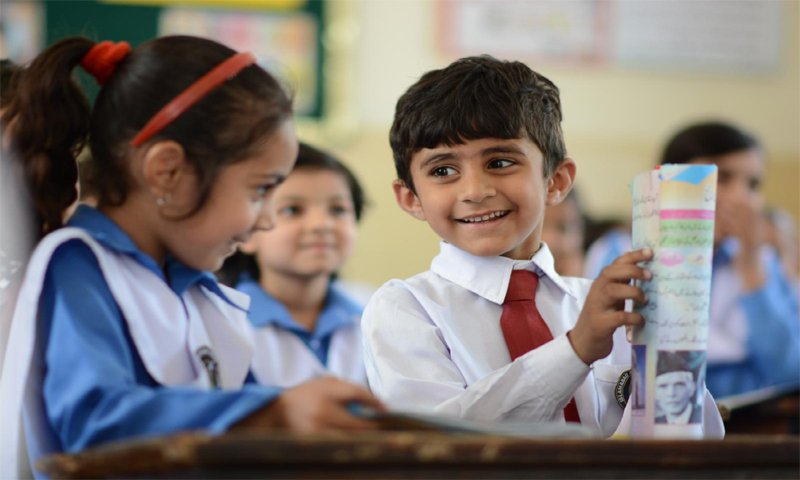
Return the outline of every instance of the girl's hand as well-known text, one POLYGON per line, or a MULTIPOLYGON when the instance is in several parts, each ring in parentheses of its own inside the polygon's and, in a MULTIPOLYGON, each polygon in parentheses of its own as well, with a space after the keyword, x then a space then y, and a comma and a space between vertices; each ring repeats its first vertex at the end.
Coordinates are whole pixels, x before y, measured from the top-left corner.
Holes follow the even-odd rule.
POLYGON ((759 252, 762 245, 766 243, 768 228, 767 221, 759 203, 741 201, 734 203, 718 203, 716 217, 718 232, 721 238, 734 237, 739 240, 739 249, 733 263, 742 280, 742 287, 746 293, 760 288, 766 280, 766 275, 760 260, 759 252))
POLYGON ((621 326, 643 325, 643 317, 638 312, 624 312, 625 300, 632 299, 639 305, 646 304, 647 300, 643 290, 639 287, 631 284, 631 279, 648 280, 652 278, 652 272, 636 265, 640 262, 651 260, 653 256, 653 251, 648 248, 625 253, 604 269, 593 283, 575 327, 567 335, 576 353, 587 365, 610 354, 613 347, 612 335, 621 326))
POLYGON ((235 429, 255 428, 266 429, 280 429, 295 433, 309 433, 339 430, 367 430, 379 428, 376 422, 355 417, 348 410, 348 405, 355 402, 380 412, 387 410, 379 400, 363 387, 332 377, 321 377, 286 390, 270 404, 263 409, 251 415, 236 425, 235 429))

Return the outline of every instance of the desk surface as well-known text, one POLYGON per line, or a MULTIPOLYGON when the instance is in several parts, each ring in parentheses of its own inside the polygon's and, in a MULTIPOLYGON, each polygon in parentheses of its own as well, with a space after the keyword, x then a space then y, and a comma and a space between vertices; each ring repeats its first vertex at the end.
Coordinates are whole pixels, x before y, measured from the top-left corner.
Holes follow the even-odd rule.
POLYGON ((232 478, 255 477, 292 478, 659 478, 800 478, 800 442, 798 436, 731 436, 723 440, 640 440, 526 439, 477 435, 448 435, 424 432, 384 432, 298 436, 279 433, 244 432, 216 437, 195 433, 109 445, 74 455, 54 455, 39 462, 39 468, 55 478, 106 478, 209 477, 232 478))

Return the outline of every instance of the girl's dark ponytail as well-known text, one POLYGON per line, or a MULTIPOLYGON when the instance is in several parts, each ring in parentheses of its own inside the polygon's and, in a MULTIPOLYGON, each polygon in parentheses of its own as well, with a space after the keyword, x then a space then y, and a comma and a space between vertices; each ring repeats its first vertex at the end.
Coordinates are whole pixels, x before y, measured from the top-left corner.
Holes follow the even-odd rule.
POLYGON ((85 38, 69 38, 56 43, 41 53, 15 80, 15 89, 1 118, 11 141, 11 150, 21 164, 31 193, 39 237, 62 226, 64 212, 77 198, 77 169, 76 156, 87 142, 90 107, 85 95, 73 78, 73 70, 95 43, 85 38))

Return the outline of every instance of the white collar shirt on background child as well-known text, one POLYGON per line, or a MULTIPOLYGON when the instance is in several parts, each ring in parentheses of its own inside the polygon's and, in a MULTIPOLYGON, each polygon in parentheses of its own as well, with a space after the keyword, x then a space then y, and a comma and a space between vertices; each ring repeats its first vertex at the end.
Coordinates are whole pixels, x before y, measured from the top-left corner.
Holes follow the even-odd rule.
POLYGON ((735 238, 729 238, 715 251, 712 278, 707 375, 706 380, 709 387, 719 397, 738 394, 777 384, 792 384, 796 387, 800 381, 800 321, 798 306, 800 295, 796 285, 784 275, 776 252, 768 246, 762 246, 759 253, 761 264, 765 274, 765 283, 759 288, 750 292, 744 292, 741 277, 733 263, 739 247, 735 238))
POLYGON ((285 306, 264 291, 258 283, 250 279, 239 283, 236 288, 251 297, 249 319, 252 325, 255 349, 252 372, 260 384, 291 387, 319 376, 332 375, 366 386, 366 378, 361 347, 360 319, 363 308, 333 285, 329 288, 324 308, 320 313, 315 330, 310 332, 293 320, 285 306))
MULTIPOLYGON (((563 409, 571 397, 575 398, 582 425, 603 436, 627 432, 628 421, 622 421, 623 410, 616 402, 613 391, 620 374, 630 367, 631 350, 622 327, 614 334, 614 349, 609 356, 588 366, 575 353, 566 335, 576 322, 591 284, 591 280, 559 276, 554 269, 552 255, 545 244, 528 262, 501 257, 477 257, 442 241, 440 254, 432 262, 431 270, 405 280, 390 280, 375 293, 365 309, 362 321, 365 360, 370 387, 382 399, 397 410, 440 414, 473 420, 492 421, 564 422, 563 409), (535 302, 554 339, 511 362, 499 322, 512 269, 528 269, 541 275, 535 302)), ((721 436, 724 430, 716 412, 706 432, 706 436, 721 436)))

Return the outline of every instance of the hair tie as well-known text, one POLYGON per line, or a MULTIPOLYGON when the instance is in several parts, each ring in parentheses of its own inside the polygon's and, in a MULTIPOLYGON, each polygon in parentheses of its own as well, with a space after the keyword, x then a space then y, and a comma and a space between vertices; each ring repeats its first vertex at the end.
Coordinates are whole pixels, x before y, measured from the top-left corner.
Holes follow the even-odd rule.
POLYGON ((119 62, 127 56, 131 50, 129 43, 124 41, 116 43, 109 41, 103 41, 95 44, 83 58, 81 61, 81 66, 94 77, 99 85, 104 85, 115 70, 119 62))

